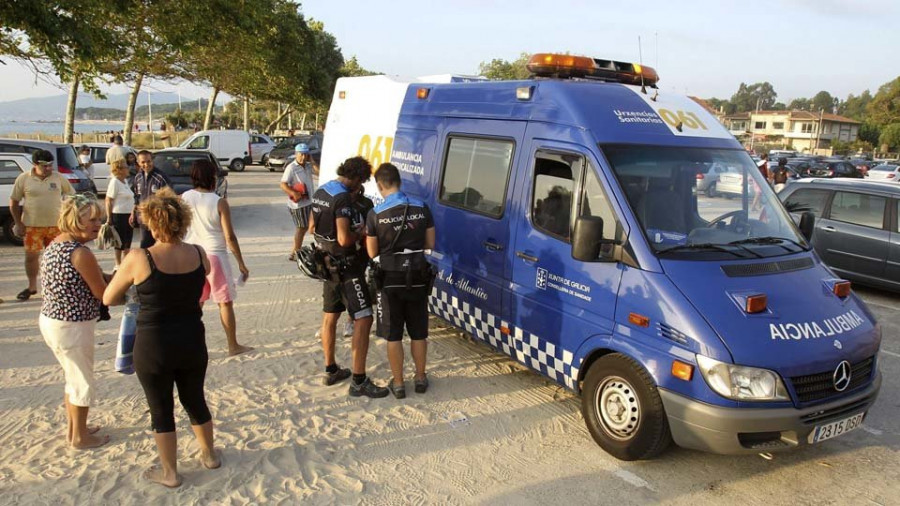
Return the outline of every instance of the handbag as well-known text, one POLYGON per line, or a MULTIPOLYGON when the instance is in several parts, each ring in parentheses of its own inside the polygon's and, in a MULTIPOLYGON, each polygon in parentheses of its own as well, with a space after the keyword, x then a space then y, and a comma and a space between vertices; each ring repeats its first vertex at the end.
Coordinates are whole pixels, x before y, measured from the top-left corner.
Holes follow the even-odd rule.
POLYGON ((113 248, 117 249, 121 248, 122 243, 119 234, 109 222, 102 224, 96 240, 97 246, 100 250, 104 250, 113 248))

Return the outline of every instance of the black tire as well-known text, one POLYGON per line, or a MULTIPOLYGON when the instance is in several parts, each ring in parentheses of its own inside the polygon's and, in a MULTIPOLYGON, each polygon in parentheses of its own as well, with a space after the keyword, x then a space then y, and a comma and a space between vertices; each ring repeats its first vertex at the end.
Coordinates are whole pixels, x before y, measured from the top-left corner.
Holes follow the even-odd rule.
POLYGON ((716 190, 716 182, 713 182, 707 187, 706 192, 707 197, 712 198, 719 196, 716 190))
POLYGON ((10 215, 2 222, 3 233, 6 240, 13 244, 17 246, 22 246, 24 243, 24 238, 18 236, 14 234, 14 221, 10 215))
POLYGON ((619 353, 614 353, 602 357, 592 364, 584 380, 582 394, 582 412, 588 429, 595 441, 608 453, 621 460, 629 461, 653 458, 666 449, 672 441, 665 411, 653 379, 641 365, 631 358, 619 353), (621 411, 612 412, 613 408, 621 411))
POLYGON ((261 159, 260 161, 260 165, 267 166, 268 168, 268 154, 264 154, 261 159))
POLYGON ((243 161, 244 160, 236 159, 231 162, 230 166, 230 170, 232 170, 236 172, 243 172, 245 169, 245 165, 243 161))

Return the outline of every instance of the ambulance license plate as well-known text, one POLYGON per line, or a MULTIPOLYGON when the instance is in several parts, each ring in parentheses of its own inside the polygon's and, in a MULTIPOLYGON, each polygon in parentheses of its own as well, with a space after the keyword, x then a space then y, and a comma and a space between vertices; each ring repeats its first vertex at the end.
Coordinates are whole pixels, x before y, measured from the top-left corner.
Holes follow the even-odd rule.
POLYGON ((809 434, 808 443, 812 444, 827 440, 841 435, 856 429, 860 427, 865 416, 864 412, 825 425, 817 426, 814 431, 809 434))

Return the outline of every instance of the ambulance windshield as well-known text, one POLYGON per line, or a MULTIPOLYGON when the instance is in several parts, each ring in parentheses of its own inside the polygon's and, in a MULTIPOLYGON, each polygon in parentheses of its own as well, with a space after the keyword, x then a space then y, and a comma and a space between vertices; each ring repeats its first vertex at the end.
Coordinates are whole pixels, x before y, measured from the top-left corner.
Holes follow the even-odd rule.
POLYGON ((601 147, 625 193, 652 247, 661 256, 706 258, 710 259, 747 257, 756 258, 788 254, 808 249, 806 241, 799 233, 760 170, 746 152, 741 150, 698 148, 682 148, 629 145, 607 145, 601 147))

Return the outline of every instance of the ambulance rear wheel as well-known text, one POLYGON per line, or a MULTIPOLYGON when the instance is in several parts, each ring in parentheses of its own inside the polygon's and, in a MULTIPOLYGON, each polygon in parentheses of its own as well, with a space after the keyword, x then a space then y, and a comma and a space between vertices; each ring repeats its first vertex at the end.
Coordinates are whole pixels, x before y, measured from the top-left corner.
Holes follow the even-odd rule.
POLYGON ((629 461, 653 458, 667 448, 671 441, 671 435, 663 405, 652 377, 640 364, 625 355, 614 353, 600 358, 592 364, 585 377, 582 393, 582 410, 588 430, 599 446, 618 459, 629 461))

